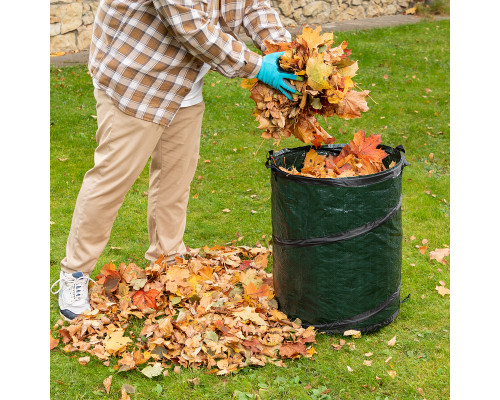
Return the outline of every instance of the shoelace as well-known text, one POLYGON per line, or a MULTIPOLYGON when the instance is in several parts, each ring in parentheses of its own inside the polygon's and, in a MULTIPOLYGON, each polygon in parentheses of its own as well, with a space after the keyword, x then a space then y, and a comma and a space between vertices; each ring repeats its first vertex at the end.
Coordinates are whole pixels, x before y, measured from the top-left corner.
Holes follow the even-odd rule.
POLYGON ((62 284, 59 284, 59 289, 54 292, 53 287, 61 281, 69 285, 69 300, 70 305, 76 301, 80 300, 82 296, 88 291, 88 284, 89 280, 96 283, 93 279, 88 276, 83 276, 77 279, 70 275, 68 276, 64 276, 58 280, 51 286, 50 290, 53 295, 59 293, 62 288, 62 284))

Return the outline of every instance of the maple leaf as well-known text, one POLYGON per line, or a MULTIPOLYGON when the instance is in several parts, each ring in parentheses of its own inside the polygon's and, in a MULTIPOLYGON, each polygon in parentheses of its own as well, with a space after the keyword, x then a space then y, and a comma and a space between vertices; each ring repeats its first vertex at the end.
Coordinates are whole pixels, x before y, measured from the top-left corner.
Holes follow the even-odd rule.
POLYGON ((444 285, 440 286, 436 286, 435 289, 440 295, 444 297, 446 294, 450 295, 450 289, 444 287, 444 285))
POLYGON ((330 45, 333 41, 333 34, 332 32, 321 34, 321 27, 317 26, 314 30, 308 26, 303 28, 303 29, 301 34, 297 36, 298 39, 306 42, 308 47, 309 51, 312 51, 323 45, 330 45))
POLYGON ((377 147, 381 142, 381 135, 371 135, 365 138, 365 131, 360 130, 354 134, 354 139, 349 143, 350 147, 350 152, 359 158, 363 158, 368 160, 372 162, 380 162, 389 155, 386 152, 380 149, 377 149, 377 147))
POLYGON ((103 285, 105 291, 109 293, 114 291, 118 288, 118 284, 121 279, 120 273, 116 270, 116 266, 112 263, 108 263, 103 266, 101 270, 99 275, 96 276, 97 283, 103 285))
POLYGON ((242 88, 250 90, 253 88, 258 81, 257 77, 252 79, 243 79, 240 85, 242 88))
POLYGON ((285 51, 290 49, 291 45, 291 43, 287 42, 276 42, 272 40, 265 40, 264 43, 265 48, 266 48, 263 52, 264 56, 271 53, 285 51))
POLYGON ((269 299, 273 297, 274 295, 270 287, 266 284, 261 285, 258 289, 253 282, 250 282, 244 289, 246 295, 254 298, 257 299, 260 297, 265 297, 269 299))
POLYGON ((340 103, 337 113, 340 118, 349 119, 356 118, 361 116, 361 112, 365 112, 369 110, 366 100, 364 99, 370 92, 366 90, 360 92, 349 90, 345 95, 343 102, 340 103))
POLYGON ((439 249, 436 248, 435 250, 430 252, 430 260, 434 259, 440 263, 444 265, 447 265, 447 260, 443 257, 446 257, 450 255, 450 250, 449 248, 445 248, 439 249))
POLYGON ((253 308, 248 306, 243 308, 243 310, 233 312, 233 315, 240 317, 243 321, 250 321, 254 322, 259 325, 263 326, 268 325, 266 321, 257 313, 255 312, 255 308, 253 308))
POLYGON ((161 375, 164 368, 161 365, 161 363, 155 363, 153 366, 149 365, 142 370, 141 369, 142 374, 143 374, 149 378, 150 378, 161 375))
POLYGON ((331 87, 328 80, 330 75, 333 71, 333 66, 324 63, 324 56, 321 54, 314 58, 309 58, 306 65, 306 72, 308 76, 307 84, 314 90, 320 91, 324 89, 330 89, 331 87))
POLYGON ((118 330, 108 334, 108 335, 104 341, 104 347, 107 352, 111 354, 114 354, 122 352, 132 340, 128 337, 123 337, 124 331, 122 330, 118 330))
POLYGON ((50 350, 51 350, 57 346, 59 342, 59 339, 56 339, 52 337, 52 333, 50 331, 50 350))
POLYGON ((135 305, 142 311, 147 308, 156 309, 156 298, 161 293, 154 289, 152 289, 146 292, 141 289, 135 293, 132 297, 132 301, 134 305, 135 305))
POLYGON ((305 355, 306 353, 306 345, 302 343, 295 343, 289 342, 281 345, 279 352, 280 356, 286 358, 296 358, 300 356, 301 355, 305 355))

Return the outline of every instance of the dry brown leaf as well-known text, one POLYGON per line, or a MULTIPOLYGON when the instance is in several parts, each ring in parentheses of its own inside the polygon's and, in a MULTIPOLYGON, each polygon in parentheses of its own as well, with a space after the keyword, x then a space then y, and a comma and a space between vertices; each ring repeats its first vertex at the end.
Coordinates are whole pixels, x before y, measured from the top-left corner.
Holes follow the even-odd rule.
POLYGON ((397 374, 398 373, 394 370, 391 370, 387 371, 388 375, 392 378, 395 378, 397 374))
POLYGON ((396 339, 397 335, 396 335, 386 343, 390 346, 394 346, 396 343, 396 339))
POLYGON ((443 286, 436 286, 435 289, 440 295, 444 297, 446 295, 450 295, 450 289, 443 286))
POLYGON ((354 338, 360 338, 361 336, 361 332, 356 330, 348 330, 343 333, 343 336, 352 336, 354 338))
POLYGON ((81 365, 86 366, 90 361, 90 357, 88 356, 84 357, 80 357, 78 360, 78 361, 81 365))
POLYGON ((427 246, 419 246, 418 249, 421 254, 425 255, 426 252, 428 248, 427 246))
POLYGON ((446 257, 450 255, 450 250, 449 248, 445 248, 439 249, 436 248, 435 250, 430 252, 430 260, 434 259, 440 263, 447 266, 447 262, 445 258, 446 257))
POLYGON ((131 400, 131 399, 126 390, 122 387, 121 390, 121 396, 120 400, 131 400))
POLYGON ((107 394, 111 393, 110 392, 111 384, 113 377, 111 374, 108 378, 104 379, 103 384, 105 388, 107 394))
POLYGON ((59 339, 56 339, 52 337, 52 333, 50 331, 50 350, 54 349, 58 344, 59 343, 59 339))

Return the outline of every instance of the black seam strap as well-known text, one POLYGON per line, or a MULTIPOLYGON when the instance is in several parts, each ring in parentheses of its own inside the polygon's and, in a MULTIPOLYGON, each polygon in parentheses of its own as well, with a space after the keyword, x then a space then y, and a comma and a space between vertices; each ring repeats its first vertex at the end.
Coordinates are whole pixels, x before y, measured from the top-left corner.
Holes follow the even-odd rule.
POLYGON ((303 323, 304 326, 313 326, 317 329, 321 331, 325 330, 338 329, 350 327, 354 326, 358 324, 367 320, 387 308, 393 301, 399 297, 400 293, 401 285, 400 281, 397 291, 391 295, 391 296, 378 306, 348 319, 343 320, 330 323, 313 325, 311 324, 303 323))
POLYGON ((347 231, 323 237, 304 239, 285 239, 279 238, 272 234, 273 244, 277 244, 281 246, 294 247, 303 247, 323 245, 353 238, 368 232, 378 227, 391 219, 400 208, 402 204, 402 194, 398 203, 388 214, 381 218, 347 231))

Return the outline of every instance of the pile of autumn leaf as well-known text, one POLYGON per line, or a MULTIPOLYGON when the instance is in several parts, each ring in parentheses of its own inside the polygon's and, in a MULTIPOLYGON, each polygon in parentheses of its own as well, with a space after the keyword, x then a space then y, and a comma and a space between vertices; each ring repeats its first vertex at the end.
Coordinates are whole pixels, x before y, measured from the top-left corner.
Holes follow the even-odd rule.
POLYGON ((250 89, 252 98, 256 104, 255 117, 260 124, 258 128, 264 130, 262 137, 279 141, 282 136, 289 137, 293 135, 306 144, 312 143, 317 147, 323 143, 333 143, 336 139, 330 135, 317 123, 316 114, 326 117, 337 116, 344 119, 356 118, 369 109, 365 99, 369 92, 352 90, 356 85, 352 79, 358 69, 358 63, 348 59, 353 50, 347 48, 347 42, 343 41, 339 46, 333 47, 333 32, 319 34, 322 28, 318 27, 314 30, 309 27, 304 27, 301 34, 292 42, 278 43, 266 41, 264 54, 285 51, 279 61, 280 67, 284 70, 297 75, 301 81, 292 81, 299 94, 294 94, 292 101, 275 89, 255 79, 242 81, 242 87, 250 89))
MULTIPOLYGON (((217 246, 210 248, 191 250, 185 258, 176 258, 175 264, 168 265, 162 257, 154 265, 143 269, 134 264, 116 266, 111 263, 104 266, 90 290, 92 311, 81 315, 58 331, 66 352, 85 352, 108 364, 112 356, 118 359, 115 369, 125 371, 140 367, 142 373, 150 377, 159 375, 172 364, 195 368, 206 366, 210 374, 225 375, 250 365, 262 366, 268 363, 284 366, 282 359, 304 356, 310 358, 314 355, 315 332, 312 327, 304 329, 298 320, 291 321, 278 310, 272 287, 272 275, 265 272, 269 251, 264 247, 231 247, 217 246), (134 335, 133 326, 142 330, 134 335)), ((57 341, 51 334, 51 341, 57 341)))
MULTIPOLYGON (((371 135, 365 138, 365 132, 360 130, 354 134, 354 139, 344 146, 339 154, 335 158, 332 154, 324 155, 320 155, 312 147, 305 157, 303 166, 299 172, 294 166, 289 170, 281 166, 279 168, 288 174, 305 176, 316 178, 340 178, 372 174, 386 170, 382 160, 389 155, 383 150, 376 147, 381 143, 381 135, 371 135)), ((389 168, 393 167, 396 163, 393 161, 389 164, 389 168)))

